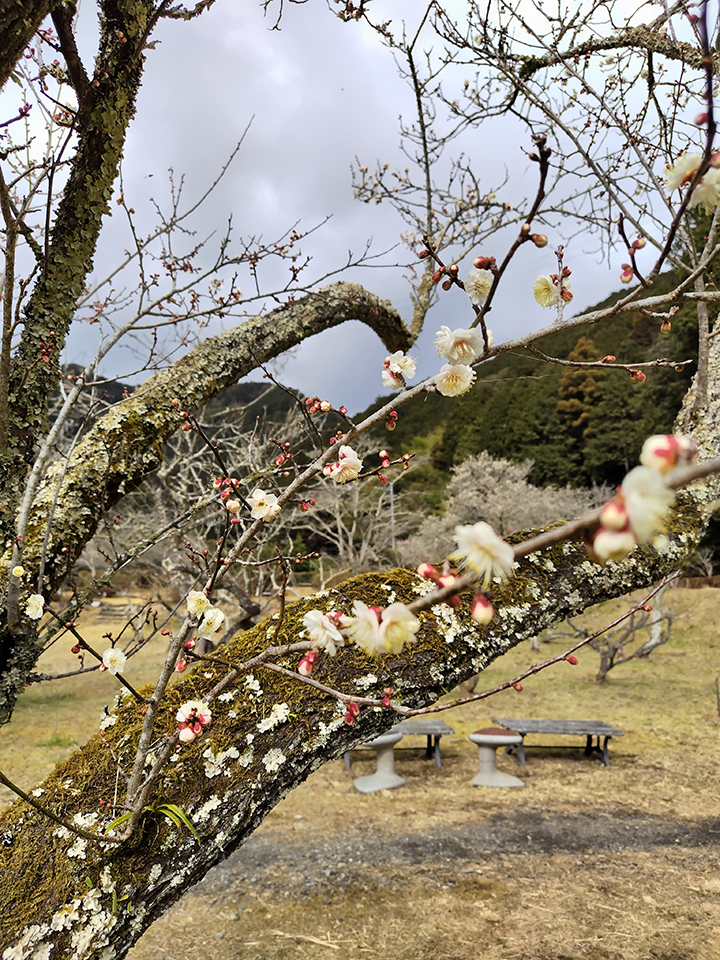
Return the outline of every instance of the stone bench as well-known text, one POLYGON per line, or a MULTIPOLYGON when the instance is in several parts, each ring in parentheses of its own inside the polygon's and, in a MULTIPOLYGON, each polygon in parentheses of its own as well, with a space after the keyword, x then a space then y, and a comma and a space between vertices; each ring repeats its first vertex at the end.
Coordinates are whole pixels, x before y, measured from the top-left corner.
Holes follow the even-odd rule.
MULTIPOLYGON (((430 759, 434 757, 436 767, 441 768, 442 764, 440 749, 440 742, 442 735, 454 734, 454 729, 450 727, 441 720, 437 719, 414 719, 400 722, 392 727, 392 731, 401 733, 404 737, 417 735, 426 737, 426 749, 425 758, 430 759)), ((351 756, 349 750, 344 755, 345 769, 349 771, 351 764, 351 756)), ((374 748, 374 742, 364 744, 358 749, 374 748)))
POLYGON ((553 720, 510 718, 493 718, 493 722, 521 737, 520 745, 506 747, 508 752, 516 751, 518 765, 525 765, 524 738, 531 733, 567 736, 586 736, 585 756, 591 757, 594 753, 599 754, 603 765, 609 767, 608 744, 611 738, 624 735, 623 731, 596 720, 553 720), (593 737, 598 738, 593 746, 593 737), (603 737, 602 747, 600 742, 603 737))

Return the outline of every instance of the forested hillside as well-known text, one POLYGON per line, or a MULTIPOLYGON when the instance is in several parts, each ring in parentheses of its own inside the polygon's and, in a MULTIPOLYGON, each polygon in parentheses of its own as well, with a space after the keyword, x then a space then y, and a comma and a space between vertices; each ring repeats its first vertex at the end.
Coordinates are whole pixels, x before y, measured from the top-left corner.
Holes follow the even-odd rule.
MULTIPOLYGON (((636 463, 643 440, 652 433, 669 432, 695 369, 697 334, 690 304, 673 316, 670 332, 660 333, 660 319, 640 312, 581 329, 560 329, 536 344, 548 356, 588 361, 612 355, 620 362, 639 362, 664 357, 694 360, 680 371, 669 368, 649 369, 645 382, 633 383, 625 370, 613 370, 609 361, 607 370, 567 368, 547 362, 527 352, 503 354, 477 368, 478 381, 474 389, 455 401, 436 394, 403 410, 393 433, 384 435, 382 443, 394 454, 429 445, 433 469, 445 473, 471 455, 487 450, 490 455, 516 461, 531 460, 535 463, 528 480, 539 486, 547 484, 585 486, 594 483, 619 483, 627 470, 636 463)), ((671 288, 674 276, 668 272, 654 285, 658 293, 671 288)), ((368 409, 375 409, 388 399, 383 396, 368 409)), ((616 295, 598 305, 598 309, 610 304, 616 295)))

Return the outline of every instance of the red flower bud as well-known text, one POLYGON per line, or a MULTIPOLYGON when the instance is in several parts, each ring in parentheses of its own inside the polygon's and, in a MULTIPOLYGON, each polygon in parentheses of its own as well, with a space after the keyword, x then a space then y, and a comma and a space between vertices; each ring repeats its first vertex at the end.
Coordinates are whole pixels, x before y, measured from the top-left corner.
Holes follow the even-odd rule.
POLYGON ((387 420, 385 425, 387 430, 392 431, 396 428, 396 421, 394 420, 389 420, 391 419, 387 420))
POLYGON ((80 647, 77 643, 75 645, 71 647, 71 653, 76 654, 80 653, 80 647))
POLYGON ((338 408, 338 412, 344 417, 347 413, 347 408, 344 406, 342 406, 338 408))
POLYGON ((445 280, 444 280, 441 286, 444 291, 448 291, 451 287, 452 285, 452 281, 451 279, 447 279, 445 280))
POLYGON ((176 665, 176 671, 180 673, 184 672, 187 667, 187 660, 181 659, 176 665))
POLYGON ((661 324, 660 329, 661 333, 670 333, 672 328, 671 322, 668 320, 664 320, 661 324))
POLYGON ((390 700, 388 697, 384 697, 381 702, 383 707, 389 707, 390 705, 390 700))
POLYGON ((576 665, 579 663, 578 658, 573 655, 569 655, 565 658, 568 663, 572 665, 576 665))
POLYGON ((613 355, 605 355, 607 356, 603 357, 601 362, 614 362, 617 358, 613 355))
POLYGON ((632 246, 635 250, 644 248, 646 245, 646 241, 643 237, 639 237, 633 241, 632 246))
POLYGON ((495 257, 490 257, 480 256, 474 259, 473 264, 477 269, 489 269, 495 262, 495 257))
POLYGON ((429 255, 429 251, 425 250, 421 250, 418 254, 419 259, 424 259, 429 255))
POLYGON ((630 378, 632 382, 640 383, 646 381, 646 375, 643 371, 639 370, 635 370, 631 372, 630 378))
POLYGON ((521 683, 514 683, 513 686, 513 690, 514 688, 517 692, 521 692, 523 688, 521 683))

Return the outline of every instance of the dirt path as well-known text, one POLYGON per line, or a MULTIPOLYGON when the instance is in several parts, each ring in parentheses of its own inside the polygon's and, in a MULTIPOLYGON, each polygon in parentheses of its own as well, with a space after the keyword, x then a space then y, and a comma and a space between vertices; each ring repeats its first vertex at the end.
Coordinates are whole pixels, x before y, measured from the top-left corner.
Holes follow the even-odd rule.
POLYGON ((215 869, 196 889, 197 894, 213 896, 251 884, 256 894, 291 890, 291 895, 307 897, 350 888, 370 871, 375 875, 388 869, 434 864, 440 874, 460 874, 464 868, 503 856, 534 856, 562 854, 617 854, 675 846, 678 851, 701 848, 712 861, 720 858, 720 819, 710 818, 694 823, 633 812, 566 814, 531 807, 494 814, 484 823, 449 827, 440 823, 422 833, 354 832, 326 837, 314 835, 312 844, 289 838, 286 831, 264 830, 249 839, 243 848, 215 869))

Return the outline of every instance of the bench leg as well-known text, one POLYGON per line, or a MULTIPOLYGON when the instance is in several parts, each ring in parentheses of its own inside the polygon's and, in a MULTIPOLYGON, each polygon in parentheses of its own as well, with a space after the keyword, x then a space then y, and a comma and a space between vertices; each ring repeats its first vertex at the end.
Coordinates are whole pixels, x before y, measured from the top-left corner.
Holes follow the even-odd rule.
POLYGON ((435 764, 437 768, 441 768, 442 764, 440 750, 440 743, 441 735, 436 735, 433 737, 434 743, 434 750, 435 764))
POLYGON ((586 746, 584 752, 585 756, 590 757, 594 751, 592 740, 592 735, 586 735, 586 746))
MULTIPOLYGON (((612 736, 606 736, 604 739, 602 749, 602 761, 605 766, 608 767, 610 766, 608 751, 608 744, 612 736)), ((601 739, 598 737, 598 741, 601 739)))
POLYGON ((427 734, 426 739, 426 752, 425 759, 432 759, 433 755, 433 745, 432 743, 433 739, 432 735, 427 734))
POLYGON ((344 762, 345 770, 348 771, 351 769, 351 760, 350 751, 346 751, 344 755, 344 762))

